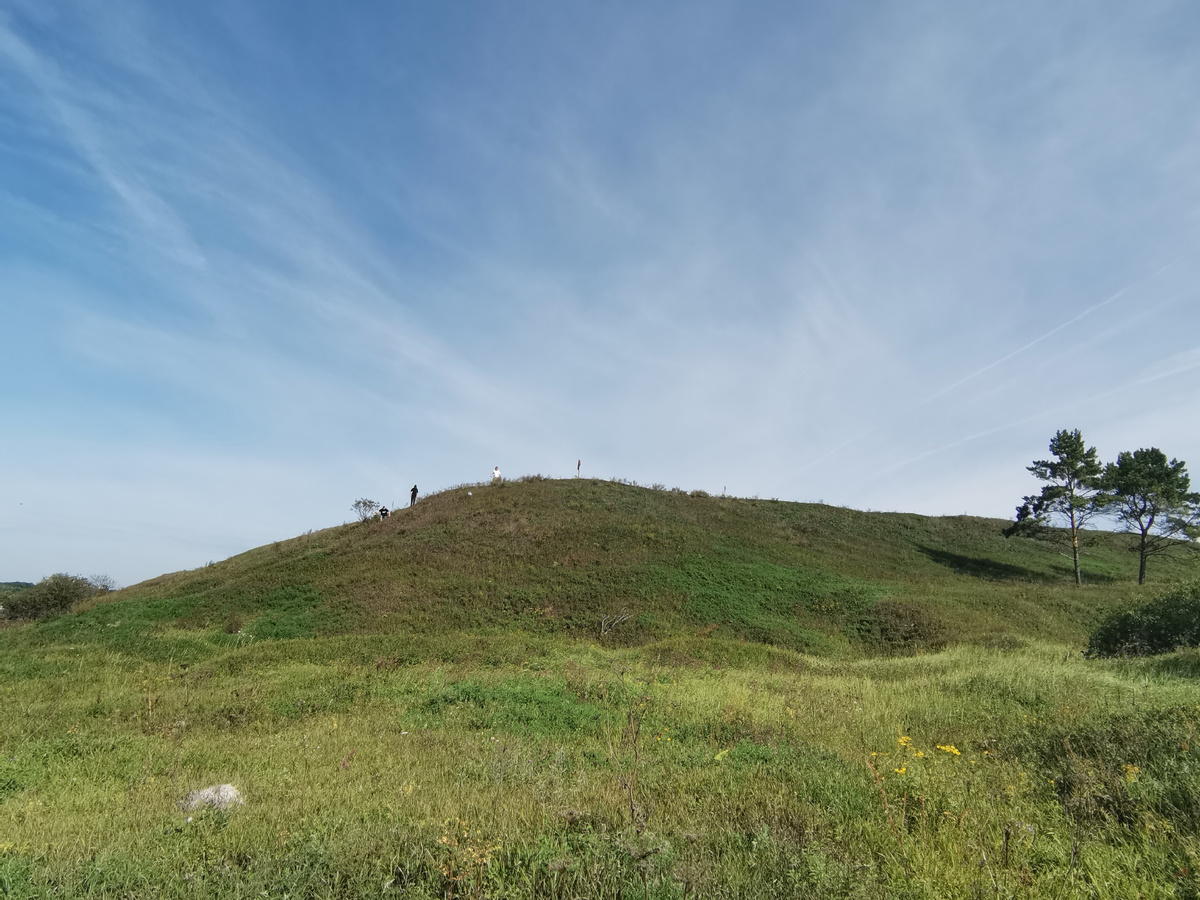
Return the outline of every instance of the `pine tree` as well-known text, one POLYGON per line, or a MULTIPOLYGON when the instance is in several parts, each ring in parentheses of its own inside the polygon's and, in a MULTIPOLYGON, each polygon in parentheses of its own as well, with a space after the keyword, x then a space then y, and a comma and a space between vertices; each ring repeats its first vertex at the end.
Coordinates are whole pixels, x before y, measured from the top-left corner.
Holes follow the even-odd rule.
POLYGON ((1178 548, 1196 546, 1190 542, 1200 535, 1200 495, 1190 491, 1190 479, 1183 461, 1172 459, 1168 462, 1166 455, 1157 448, 1142 449, 1120 453, 1116 462, 1105 466, 1102 485, 1106 501, 1125 530, 1138 535, 1139 569, 1138 583, 1144 585, 1148 558, 1178 548))
POLYGON ((1024 497, 1022 505, 1017 507, 1016 522, 1004 531, 1006 538, 1016 535, 1044 537, 1054 533, 1049 528, 1059 523, 1065 526, 1070 543, 1076 584, 1082 584, 1080 561, 1080 532, 1086 522, 1102 511, 1104 496, 1099 487, 1103 472, 1095 447, 1086 447, 1080 431, 1059 430, 1050 442, 1049 449, 1054 456, 1052 460, 1036 460, 1028 469, 1036 478, 1047 483, 1039 494, 1024 497))

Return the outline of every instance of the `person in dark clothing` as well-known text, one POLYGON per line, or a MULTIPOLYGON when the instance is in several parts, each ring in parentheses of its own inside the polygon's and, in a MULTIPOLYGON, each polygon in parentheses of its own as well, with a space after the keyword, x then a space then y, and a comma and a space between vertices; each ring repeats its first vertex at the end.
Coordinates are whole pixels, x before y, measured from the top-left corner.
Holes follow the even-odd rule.
POLYGON ((381 520, 387 520, 389 513, 388 507, 384 506, 380 508, 380 514, 381 520))
POLYGON ((415 484, 410 491, 410 506, 414 506, 417 499, 418 493, 418 488, 415 484))

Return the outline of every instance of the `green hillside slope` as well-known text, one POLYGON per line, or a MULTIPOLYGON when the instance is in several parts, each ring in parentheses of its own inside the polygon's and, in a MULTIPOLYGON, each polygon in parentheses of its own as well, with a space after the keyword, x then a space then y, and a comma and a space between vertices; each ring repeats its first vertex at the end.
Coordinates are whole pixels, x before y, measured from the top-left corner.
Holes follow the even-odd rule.
MULTIPOLYGON (((682 633, 702 633, 829 655, 871 651, 906 629, 936 646, 947 640, 985 644, 1022 637, 1081 643, 1097 618, 1113 605, 1136 595, 1136 560, 1125 535, 1094 534, 1085 561, 1086 587, 1072 585, 1069 560, 1047 542, 1001 537, 1001 520, 862 512, 823 505, 699 496, 597 480, 546 480, 537 477, 495 486, 470 486, 443 491, 382 521, 344 525, 265 546, 202 569, 166 575, 125 590, 90 610, 46 626, 32 640, 97 640, 116 645, 154 629, 226 646, 230 641, 357 633, 426 635, 507 630, 638 645, 682 633)), ((1188 575, 1192 560, 1155 559, 1152 574, 1159 583, 1188 575)))

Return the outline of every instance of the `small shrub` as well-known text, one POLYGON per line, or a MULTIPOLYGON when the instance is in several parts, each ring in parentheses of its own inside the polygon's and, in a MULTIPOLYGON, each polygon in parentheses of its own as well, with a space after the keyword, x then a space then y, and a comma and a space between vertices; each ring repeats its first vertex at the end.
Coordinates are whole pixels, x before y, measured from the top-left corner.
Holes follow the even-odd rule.
POLYGON ((1104 621, 1091 635, 1086 653, 1090 657, 1141 656, 1165 653, 1181 648, 1200 646, 1200 581, 1169 593, 1142 606, 1117 612, 1104 621))
POLYGON ((360 498, 353 503, 351 507, 358 517, 360 522, 367 522, 373 519, 377 514, 381 506, 380 502, 365 498, 360 498))
POLYGON ((707 492, 703 490, 697 489, 690 491, 689 496, 696 498, 707 498, 712 496, 707 492))
POLYGON ((110 576, 103 574, 97 574, 90 577, 88 580, 91 585, 97 592, 102 593, 112 592, 120 589, 119 584, 110 576))
POLYGON ((911 655, 924 651, 936 651, 944 648, 948 642, 948 634, 945 625, 935 617, 921 604, 903 601, 884 599, 876 603, 859 619, 854 628, 859 639, 874 651, 897 655, 911 655))
POLYGON ((87 578, 59 573, 47 577, 34 586, 7 596, 5 606, 10 617, 24 619, 46 619, 69 613, 75 604, 97 593, 97 589, 87 578))

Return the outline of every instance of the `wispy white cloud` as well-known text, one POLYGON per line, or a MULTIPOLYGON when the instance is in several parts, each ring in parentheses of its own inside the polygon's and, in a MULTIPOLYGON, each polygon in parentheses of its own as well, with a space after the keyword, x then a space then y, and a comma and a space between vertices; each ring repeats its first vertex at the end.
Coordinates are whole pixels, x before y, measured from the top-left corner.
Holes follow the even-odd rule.
POLYGON ((121 203, 133 221, 140 227, 143 239, 155 244, 175 261, 191 266, 203 266, 203 256, 182 220, 165 200, 145 183, 136 171, 122 163, 121 159, 102 137, 96 118, 97 113, 114 110, 88 110, 89 100, 93 106, 97 98, 95 91, 65 75, 57 64, 37 52, 13 32, 12 27, 0 19, 0 55, 29 81, 44 101, 66 137, 82 158, 88 162, 121 203))

